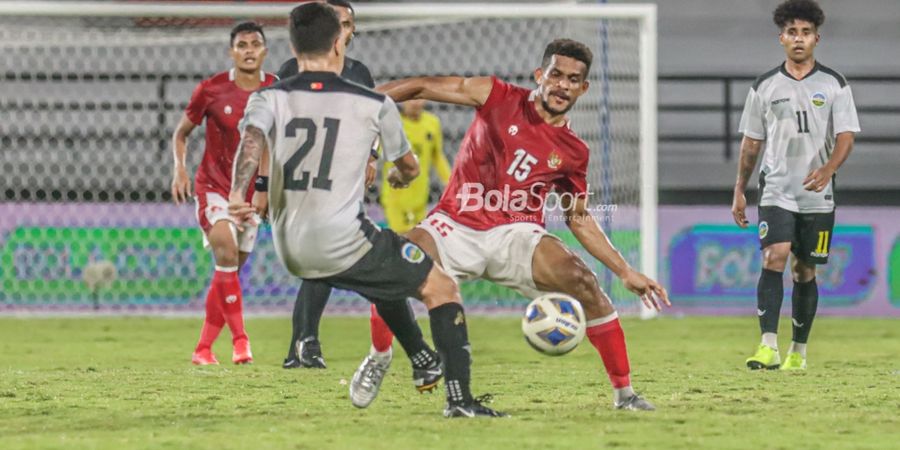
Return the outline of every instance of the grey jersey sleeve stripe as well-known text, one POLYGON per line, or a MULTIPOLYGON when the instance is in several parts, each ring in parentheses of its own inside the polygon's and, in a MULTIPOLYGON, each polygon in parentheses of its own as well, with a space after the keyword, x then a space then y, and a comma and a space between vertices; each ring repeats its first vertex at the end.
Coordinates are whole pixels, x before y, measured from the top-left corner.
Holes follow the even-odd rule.
POLYGON ((395 161, 401 158, 410 151, 410 145, 404 133, 401 119, 396 105, 390 97, 386 95, 379 114, 379 133, 381 138, 381 142, 385 157, 389 161, 395 161))

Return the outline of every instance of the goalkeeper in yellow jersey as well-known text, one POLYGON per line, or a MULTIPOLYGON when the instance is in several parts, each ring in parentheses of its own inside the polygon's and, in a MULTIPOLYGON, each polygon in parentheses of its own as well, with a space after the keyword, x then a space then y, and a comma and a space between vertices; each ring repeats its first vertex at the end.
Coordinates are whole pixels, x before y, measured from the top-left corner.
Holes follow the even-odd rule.
POLYGON ((410 100, 400 104, 403 128, 412 148, 419 160, 422 175, 411 182, 408 188, 394 189, 388 184, 386 175, 392 165, 390 162, 385 163, 381 194, 381 203, 384 209, 388 227, 400 234, 406 233, 418 224, 426 216, 430 190, 430 174, 433 167, 443 186, 447 184, 450 174, 450 166, 443 152, 441 123, 437 116, 424 110, 425 100, 410 100))

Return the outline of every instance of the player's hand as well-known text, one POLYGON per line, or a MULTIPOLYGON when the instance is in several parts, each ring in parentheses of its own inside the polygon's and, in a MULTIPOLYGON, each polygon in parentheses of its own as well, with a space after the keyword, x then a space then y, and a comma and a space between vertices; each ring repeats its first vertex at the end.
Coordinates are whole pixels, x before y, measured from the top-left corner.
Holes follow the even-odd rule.
POLYGON ((176 204, 181 204, 190 200, 193 195, 190 178, 185 168, 176 168, 173 178, 171 189, 173 200, 176 204))
POLYGON ((831 181, 835 171, 826 165, 810 172, 804 180, 803 182, 804 188, 808 191, 822 192, 831 181))
POLYGON ((666 289, 657 282, 642 274, 634 270, 631 269, 621 278, 624 285, 628 290, 638 295, 646 306, 659 311, 662 305, 671 306, 666 289))
POLYGON ((742 228, 747 228, 749 222, 748 221, 745 214, 746 206, 746 199, 744 193, 736 191, 735 190, 732 207, 732 213, 735 223, 742 228))
POLYGON ((254 192, 252 199, 252 204, 256 210, 257 214, 265 220, 267 216, 268 206, 268 192, 254 192))
POLYGON ((365 184, 366 188, 370 188, 374 185, 377 172, 377 167, 376 162, 378 161, 370 156, 366 169, 365 180, 365 184))
POLYGON ((401 189, 409 187, 409 183, 404 181, 402 176, 399 170, 395 167, 391 167, 390 171, 389 169, 387 180, 389 185, 393 188, 397 189, 401 189))
POLYGON ((238 194, 233 193, 229 195, 229 200, 228 211, 233 220, 234 223, 240 232, 244 232, 244 223, 255 223, 256 208, 251 204, 247 202, 238 194))

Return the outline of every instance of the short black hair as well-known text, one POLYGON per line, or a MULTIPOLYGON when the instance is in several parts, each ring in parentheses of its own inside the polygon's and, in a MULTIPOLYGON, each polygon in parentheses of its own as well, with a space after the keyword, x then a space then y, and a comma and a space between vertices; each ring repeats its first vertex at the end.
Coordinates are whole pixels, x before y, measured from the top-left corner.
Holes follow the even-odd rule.
POLYGON ((353 7, 349 1, 345 0, 325 0, 326 3, 332 6, 338 7, 342 7, 346 8, 350 11, 350 15, 355 18, 355 11, 353 7))
POLYGON ((263 29, 263 27, 255 22, 248 21, 246 22, 242 22, 233 27, 230 34, 230 45, 234 46, 234 41, 237 36, 242 33, 249 32, 256 32, 260 34, 265 44, 266 38, 263 29))
POLYGON ((816 1, 812 0, 787 0, 779 5, 773 12, 773 22, 781 29, 795 20, 801 20, 813 23, 817 30, 825 21, 825 16, 823 11, 816 1))
POLYGON ((545 68, 549 65, 553 55, 557 55, 570 57, 582 62, 586 65, 586 69, 585 74, 589 73, 592 64, 593 56, 592 52, 589 47, 582 43, 571 39, 556 39, 548 44, 544 52, 542 60, 542 67, 545 68))
POLYGON ((332 7, 322 3, 310 2, 299 5, 292 10, 290 16, 290 40, 295 51, 299 54, 322 54, 329 51, 340 34, 341 30, 341 24, 337 13, 332 7))

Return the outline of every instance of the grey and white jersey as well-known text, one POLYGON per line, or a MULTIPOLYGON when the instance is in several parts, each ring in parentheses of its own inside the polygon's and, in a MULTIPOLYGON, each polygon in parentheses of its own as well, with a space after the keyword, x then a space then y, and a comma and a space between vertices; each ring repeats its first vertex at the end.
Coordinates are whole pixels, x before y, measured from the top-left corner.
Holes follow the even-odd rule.
POLYGON ((738 130, 750 138, 767 141, 761 169, 760 190, 760 206, 776 206, 798 213, 820 213, 834 211, 833 182, 820 193, 805 190, 802 182, 811 171, 824 165, 830 159, 837 134, 845 132, 859 132, 860 128, 851 89, 843 75, 817 62, 814 68, 803 80, 796 80, 787 72, 783 64, 757 78, 748 94, 738 130))
POLYGON ((391 161, 399 159, 410 150, 396 105, 389 97, 343 79, 331 72, 303 72, 255 93, 249 98, 241 128, 251 125, 262 130, 267 135, 270 152, 269 214, 275 248, 280 259, 291 273, 302 278, 323 278, 346 271, 372 248, 368 238, 377 228, 364 214, 365 171, 373 142, 380 136, 385 157, 391 161))

